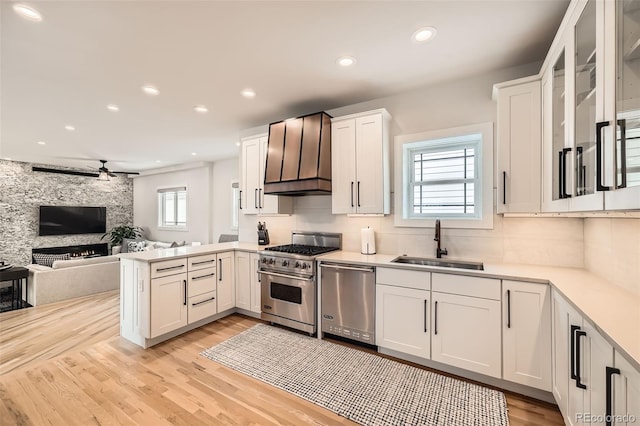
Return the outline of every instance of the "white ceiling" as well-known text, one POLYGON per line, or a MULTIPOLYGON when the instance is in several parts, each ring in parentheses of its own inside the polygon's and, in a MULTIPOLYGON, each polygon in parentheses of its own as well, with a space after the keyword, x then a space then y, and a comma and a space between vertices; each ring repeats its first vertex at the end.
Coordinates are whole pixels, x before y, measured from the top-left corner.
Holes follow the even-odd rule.
POLYGON ((99 166, 96 159, 107 159, 112 170, 141 170, 192 161, 212 161, 237 155, 238 131, 307 113, 331 109, 475 74, 542 60, 568 5, 568 0, 432 1, 134 1, 24 1, 41 12, 44 20, 38 23, 21 19, 12 9, 13 2, 2 0, 1 19, 0 158, 80 167, 99 166), (439 33, 430 43, 420 45, 410 42, 410 35, 421 26, 435 26, 439 33), (356 57, 356 65, 345 70, 334 63, 341 54, 356 57), (154 84, 161 93, 153 98, 142 93, 142 84, 154 84), (252 87, 258 94, 252 101, 239 96, 244 87, 252 87), (202 103, 209 108, 208 114, 197 114, 192 107, 202 103), (121 109, 115 113, 105 109, 111 102, 121 109), (63 129, 68 124, 77 127, 73 133, 63 129), (74 161, 65 157, 95 160, 74 161))

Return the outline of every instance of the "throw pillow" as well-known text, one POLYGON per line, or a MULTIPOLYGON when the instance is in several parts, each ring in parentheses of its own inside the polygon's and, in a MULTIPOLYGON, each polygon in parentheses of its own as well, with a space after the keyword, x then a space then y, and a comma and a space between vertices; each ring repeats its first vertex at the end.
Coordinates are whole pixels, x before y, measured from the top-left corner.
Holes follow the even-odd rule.
POLYGON ((132 238, 123 238, 121 245, 121 253, 127 253, 128 251, 128 243, 133 241, 134 242, 142 241, 145 239, 141 237, 137 237, 139 238, 130 239, 132 238))
POLYGON ((58 254, 32 253, 33 257, 36 264, 45 266, 52 267, 54 261, 59 260, 70 260, 70 253, 58 254))
POLYGON ((139 252, 144 250, 146 246, 146 241, 131 241, 129 242, 128 243, 128 252, 139 252))

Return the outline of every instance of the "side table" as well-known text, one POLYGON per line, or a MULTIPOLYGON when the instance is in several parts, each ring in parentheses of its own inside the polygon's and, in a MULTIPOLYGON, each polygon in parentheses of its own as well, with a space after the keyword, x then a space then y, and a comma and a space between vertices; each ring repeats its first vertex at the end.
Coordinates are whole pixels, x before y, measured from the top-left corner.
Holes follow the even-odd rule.
POLYGON ((28 300, 23 301, 22 296, 22 283, 24 280, 25 296, 26 300, 28 296, 28 278, 29 272, 28 268, 15 266, 14 267, 0 271, 0 282, 7 281, 12 281, 12 309, 20 309, 29 306, 28 300))

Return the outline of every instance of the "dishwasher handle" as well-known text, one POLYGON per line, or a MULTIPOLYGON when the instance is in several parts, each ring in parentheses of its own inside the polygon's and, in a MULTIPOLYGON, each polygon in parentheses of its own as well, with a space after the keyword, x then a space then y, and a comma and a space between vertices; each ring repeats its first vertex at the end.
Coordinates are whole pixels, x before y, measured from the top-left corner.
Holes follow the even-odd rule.
POLYGON ((345 265, 329 264, 321 263, 320 266, 321 267, 340 270, 348 270, 364 272, 373 273, 375 268, 371 267, 365 267, 349 266, 345 265))

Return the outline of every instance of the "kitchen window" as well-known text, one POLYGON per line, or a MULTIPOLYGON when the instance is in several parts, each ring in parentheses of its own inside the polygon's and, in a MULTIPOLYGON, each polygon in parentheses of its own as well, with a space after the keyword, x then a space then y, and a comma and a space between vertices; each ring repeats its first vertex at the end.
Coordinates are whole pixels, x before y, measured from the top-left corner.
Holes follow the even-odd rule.
POLYGON ((441 219, 444 226, 463 228, 493 228, 493 211, 492 207, 493 195, 492 163, 493 149, 493 123, 482 124, 396 137, 396 206, 400 207, 395 216, 395 226, 432 227, 436 218, 441 219))
POLYGON ((177 229, 186 230, 187 224, 187 192, 186 187, 179 187, 175 188, 158 189, 158 226, 162 228, 177 229))

